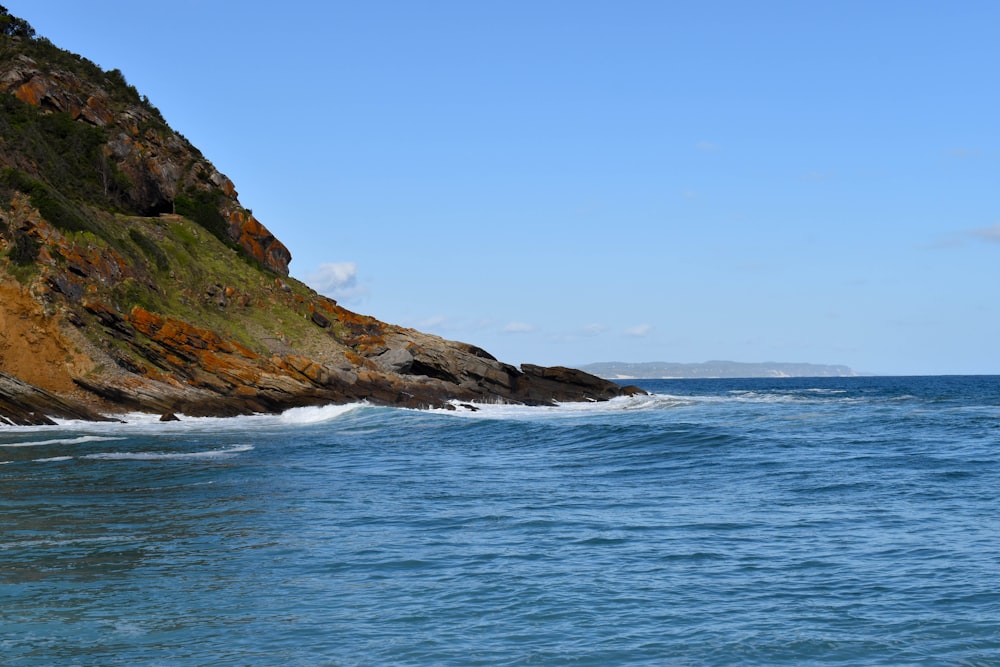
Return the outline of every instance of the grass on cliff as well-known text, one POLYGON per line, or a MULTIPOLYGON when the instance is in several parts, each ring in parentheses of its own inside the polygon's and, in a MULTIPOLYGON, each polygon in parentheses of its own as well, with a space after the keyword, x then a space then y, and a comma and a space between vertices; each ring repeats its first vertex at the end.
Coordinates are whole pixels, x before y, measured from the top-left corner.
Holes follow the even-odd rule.
POLYGON ((261 354, 267 354, 270 348, 264 339, 272 339, 298 347, 322 336, 330 344, 329 336, 310 321, 306 304, 316 296, 308 287, 292 279, 281 279, 266 271, 189 219, 178 216, 143 218, 118 216, 123 232, 117 239, 116 246, 139 269, 109 292, 109 296, 120 311, 127 314, 135 305, 159 314, 183 320, 196 326, 215 331, 261 354))

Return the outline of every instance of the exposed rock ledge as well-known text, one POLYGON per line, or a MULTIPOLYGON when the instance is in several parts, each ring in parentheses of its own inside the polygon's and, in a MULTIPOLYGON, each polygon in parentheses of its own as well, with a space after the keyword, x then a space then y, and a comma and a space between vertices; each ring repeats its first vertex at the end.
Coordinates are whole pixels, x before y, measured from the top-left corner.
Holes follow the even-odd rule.
POLYGON ((0 423, 19 425, 53 424, 52 419, 107 420, 106 415, 137 411, 166 415, 223 416, 279 412, 292 407, 365 401, 374 404, 416 408, 451 407, 456 402, 504 402, 528 405, 551 405, 556 402, 601 401, 624 395, 643 392, 574 369, 523 364, 519 368, 499 361, 479 347, 387 324, 343 310, 332 301, 313 293, 312 303, 279 289, 274 290, 295 307, 313 335, 302 340, 326 346, 309 355, 294 342, 271 341, 271 353, 253 350, 225 334, 135 306, 126 314, 103 302, 82 300, 78 311, 58 293, 48 293, 62 309, 53 313, 26 290, 0 282, 0 322, 5 330, 0 338, 0 423), (349 348, 334 337, 334 330, 355 344, 349 348))
MULTIPOLYGON (((284 367, 289 373, 273 372, 258 374, 256 386, 240 384, 227 391, 213 390, 205 387, 179 386, 176 382, 141 380, 135 377, 121 378, 116 382, 77 378, 80 388, 103 400, 99 405, 118 409, 158 413, 175 420, 174 412, 193 416, 233 416, 245 414, 278 412, 293 407, 365 400, 377 404, 405 407, 452 407, 455 401, 500 401, 531 405, 551 405, 558 402, 599 401, 643 391, 634 387, 622 387, 574 369, 523 364, 519 370, 496 361, 460 371, 455 382, 427 376, 406 376, 377 372, 363 373, 321 365, 302 358, 274 360, 274 369, 284 367)), ((0 372, 0 425, 54 425, 53 418, 90 421, 116 421, 85 401, 56 395, 0 372)))
POLYGON ((53 418, 93 421, 110 421, 110 419, 77 402, 57 396, 6 374, 0 373, 0 424, 25 426, 32 425, 54 425, 53 418))

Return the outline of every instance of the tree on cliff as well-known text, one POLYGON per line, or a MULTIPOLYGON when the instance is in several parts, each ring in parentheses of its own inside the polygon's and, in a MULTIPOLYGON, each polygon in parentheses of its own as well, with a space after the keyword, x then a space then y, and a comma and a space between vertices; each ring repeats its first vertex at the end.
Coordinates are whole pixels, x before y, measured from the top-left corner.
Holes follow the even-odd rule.
POLYGON ((34 28, 25 20, 14 16, 10 14, 6 7, 0 5, 0 34, 22 37, 34 38, 35 34, 34 28))

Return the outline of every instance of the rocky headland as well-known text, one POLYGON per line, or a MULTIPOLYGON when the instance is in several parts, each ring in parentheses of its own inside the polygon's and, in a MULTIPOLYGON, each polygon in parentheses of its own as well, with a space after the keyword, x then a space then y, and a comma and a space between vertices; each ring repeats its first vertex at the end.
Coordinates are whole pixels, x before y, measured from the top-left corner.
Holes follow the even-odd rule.
POLYGON ((96 419, 131 411, 219 417, 281 410, 298 406, 359 401, 410 407, 450 406, 457 402, 491 401, 541 405, 559 401, 598 401, 637 391, 571 368, 505 364, 475 345, 447 340, 352 312, 287 275, 291 252, 239 201, 236 186, 164 120, 159 112, 116 70, 106 72, 84 58, 60 49, 0 8, 0 423, 45 424, 53 418, 96 419))

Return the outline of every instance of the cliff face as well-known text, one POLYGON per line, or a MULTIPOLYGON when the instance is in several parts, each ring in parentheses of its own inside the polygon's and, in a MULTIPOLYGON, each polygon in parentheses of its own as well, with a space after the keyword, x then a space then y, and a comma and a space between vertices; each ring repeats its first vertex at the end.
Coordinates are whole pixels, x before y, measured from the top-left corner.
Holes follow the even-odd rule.
MULTIPOLYGON (((101 82, 46 62, 44 48, 31 56, 21 52, 30 41, 10 37, 0 64, 0 90, 41 111, 103 130, 104 140, 91 160, 92 176, 110 204, 126 211, 142 215, 179 212, 191 214, 223 240, 235 243, 242 251, 269 269, 287 276, 291 253, 250 212, 240 205, 233 182, 217 171, 188 141, 168 127, 154 108, 137 97, 119 74, 101 73, 101 82), (124 87, 124 94, 114 95, 106 88, 124 87)), ((41 171, 42 165, 23 154, 19 156, 6 155, 4 162, 29 173, 41 171)), ((81 74, 93 73, 81 68, 81 74)))
POLYGON ((450 405, 449 401, 499 400, 533 404, 580 400, 604 400, 630 390, 573 369, 506 365, 479 348, 391 325, 349 311, 288 276, 289 251, 240 204, 234 185, 181 136, 169 128, 160 115, 117 71, 107 72, 38 38, 0 34, 0 350, 0 422, 45 423, 47 415, 96 419, 97 413, 135 410, 196 415, 230 415, 281 410, 292 406, 361 400, 414 407, 450 405))

